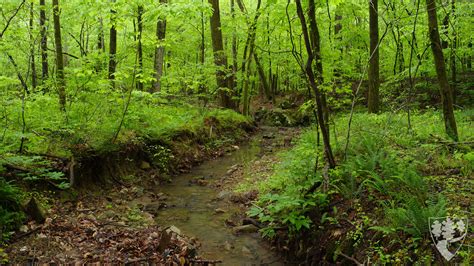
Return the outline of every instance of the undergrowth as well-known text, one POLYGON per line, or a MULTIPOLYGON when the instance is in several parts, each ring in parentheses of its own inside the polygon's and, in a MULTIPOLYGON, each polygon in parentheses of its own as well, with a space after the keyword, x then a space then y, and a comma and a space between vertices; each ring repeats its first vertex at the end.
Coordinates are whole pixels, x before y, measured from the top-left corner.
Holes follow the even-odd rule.
POLYGON ((472 129, 474 110, 466 110, 456 113, 460 138, 459 144, 454 145, 445 138, 441 113, 432 111, 411 115, 411 129, 408 129, 406 114, 387 113, 376 115, 361 113, 355 114, 351 130, 351 137, 346 159, 344 160, 345 135, 347 131, 347 117, 343 116, 335 118, 335 128, 331 129, 333 146, 339 162, 337 168, 329 171, 329 183, 325 184, 323 177, 323 168, 322 147, 317 145, 315 128, 307 129, 296 142, 294 148, 281 154, 281 163, 276 166, 271 177, 260 183, 261 196, 249 213, 267 225, 262 232, 269 237, 275 237, 277 229, 286 228, 290 238, 303 234, 308 236, 333 224, 340 224, 347 220, 358 230, 347 233, 346 238, 358 239, 353 243, 354 247, 365 241, 366 245, 362 253, 377 254, 374 258, 381 259, 380 246, 362 237, 370 232, 379 232, 390 239, 384 248, 385 253, 393 253, 398 255, 384 256, 385 262, 409 262, 411 257, 416 258, 421 256, 432 255, 430 247, 420 243, 429 243, 430 239, 428 217, 442 217, 446 215, 465 215, 470 211, 469 204, 463 206, 458 200, 461 194, 468 203, 473 201, 473 147, 471 143, 474 139, 472 129), (361 204, 361 209, 352 217, 336 209, 348 210, 361 204), (448 181, 450 177, 454 177, 457 190, 448 181), (402 245, 408 238, 413 245, 402 245), (387 246, 396 248, 387 250, 387 246))

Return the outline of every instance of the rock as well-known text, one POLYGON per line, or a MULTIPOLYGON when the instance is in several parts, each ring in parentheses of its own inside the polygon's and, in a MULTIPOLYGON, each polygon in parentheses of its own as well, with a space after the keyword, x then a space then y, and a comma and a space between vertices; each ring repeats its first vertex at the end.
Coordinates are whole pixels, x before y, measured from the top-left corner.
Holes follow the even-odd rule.
POLYGON ((42 208, 38 203, 34 197, 33 198, 32 196, 30 200, 25 207, 25 212, 33 219, 38 223, 42 223, 45 221, 46 217, 42 208))
POLYGON ((146 161, 142 161, 140 165, 140 169, 145 170, 150 169, 151 167, 150 163, 146 161))
POLYGON ((181 235, 181 230, 175 226, 173 225, 169 227, 166 231, 167 232, 173 232, 177 234, 177 235, 181 235))
POLYGON ((227 172, 227 173, 225 174, 230 175, 239 169, 240 165, 236 164, 232 166, 231 166, 227 172))
POLYGON ((217 214, 225 213, 226 211, 226 210, 219 208, 218 208, 213 211, 217 214))
POLYGON ((218 201, 219 200, 222 200, 230 198, 233 193, 228 191, 222 190, 224 191, 219 192, 217 196, 218 201))
POLYGON ((24 233, 28 232, 28 227, 26 225, 22 225, 19 229, 20 232, 24 233))
POLYGON ((241 251, 243 255, 248 257, 252 257, 252 252, 248 248, 244 246, 241 251))
POLYGON ((235 248, 234 247, 231 243, 230 243, 227 241, 226 240, 223 246, 225 250, 230 251, 235 248))
POLYGON ((259 228, 252 224, 246 224, 248 225, 243 225, 234 227, 232 230, 234 234, 238 234, 253 233, 258 232, 259 228))
POLYGON ((163 202, 154 202, 147 204, 143 207, 143 211, 148 212, 154 215, 156 215, 159 211, 160 210, 166 207, 166 204, 163 202))

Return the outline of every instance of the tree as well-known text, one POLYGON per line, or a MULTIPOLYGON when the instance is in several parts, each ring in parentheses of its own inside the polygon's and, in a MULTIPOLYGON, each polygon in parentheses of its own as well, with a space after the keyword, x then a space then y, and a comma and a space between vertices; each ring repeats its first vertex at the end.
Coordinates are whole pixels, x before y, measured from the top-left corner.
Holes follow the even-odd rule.
POLYGON ((139 5, 137 9, 137 24, 138 28, 137 41, 137 53, 139 69, 138 73, 139 73, 140 77, 137 83, 137 89, 141 91, 142 89, 143 91, 143 83, 141 80, 141 76, 143 73, 143 52, 142 43, 143 27, 143 23, 142 18, 144 10, 142 5, 139 5))
MULTIPOLYGON (((250 95, 249 88, 249 79, 251 75, 250 71, 251 69, 250 67, 251 61, 255 54, 255 41, 257 28, 257 24, 260 13, 261 0, 258 0, 256 10, 255 16, 253 22, 249 26, 247 40, 245 49, 244 49, 242 69, 243 79, 243 97, 242 102, 243 100, 242 114, 248 116, 249 114, 250 95)), ((258 56, 255 56, 256 60, 258 61, 257 66, 261 66, 259 62, 258 56)), ((259 72, 263 73, 263 69, 259 72)), ((267 80, 262 80, 265 82, 267 80)))
MULTIPOLYGON (((306 48, 307 58, 306 64, 304 68, 307 80, 315 95, 317 114, 319 127, 321 128, 323 138, 325 157, 328 164, 329 168, 335 168, 336 166, 335 160, 331 149, 329 131, 325 118, 323 108, 323 102, 321 98, 321 92, 316 80, 316 76, 313 71, 312 65, 315 57, 313 47, 318 46, 320 41, 316 32, 318 26, 314 27, 315 21, 313 21, 314 17, 310 16, 310 32, 308 29, 302 6, 300 0, 295 0, 297 9, 297 14, 301 24, 305 48, 306 48), (313 46, 311 45, 310 34, 313 42, 313 46)), ((309 4, 310 14, 314 14, 314 0, 310 0, 309 4)))
MULTIPOLYGON (((163 69, 165 49, 163 44, 166 34, 166 19, 162 17, 159 17, 157 22, 156 31, 157 44, 155 50, 154 68, 155 74, 155 79, 152 85, 151 92, 157 92, 161 91, 161 81, 163 73, 163 69)), ((160 4, 163 5, 167 3, 167 0, 160 0, 160 4)))
MULTIPOLYGON (((116 19, 116 11, 113 7, 110 12, 111 12, 111 22, 109 46, 109 62, 108 77, 111 82, 112 89, 113 88, 115 88, 115 75, 117 63, 116 59, 117 47, 117 40, 116 19)), ((115 0, 112 0, 112 4, 115 3, 115 0)))
POLYGON ((227 67, 227 57, 224 50, 222 33, 221 28, 219 0, 208 0, 213 10, 212 15, 210 19, 211 35, 213 51, 214 55, 214 62, 217 67, 216 76, 219 93, 219 99, 221 107, 230 108, 235 108, 232 98, 232 94, 230 90, 229 85, 228 79, 226 75, 227 67))
POLYGON ((370 55, 368 77, 368 82, 369 86, 368 93, 368 109, 369 113, 379 113, 379 83, 380 85, 379 76, 379 51, 378 47, 379 43, 378 18, 378 0, 369 0, 369 20, 370 42, 370 55))
POLYGON ((34 26, 34 22, 33 24, 34 18, 34 1, 30 2, 30 12, 29 27, 30 47, 30 54, 31 60, 30 58, 31 64, 31 78, 32 88, 35 89, 37 85, 37 77, 35 59, 35 42, 33 34, 34 26))
POLYGON ((42 77, 43 83, 48 77, 48 55, 47 36, 46 19, 45 4, 45 0, 40 0, 40 18, 39 22, 40 26, 40 31, 41 39, 40 44, 41 52, 42 72, 42 77))
POLYGON ((458 135, 456 123, 454 115, 453 100, 452 92, 448 81, 443 53, 438 28, 436 4, 435 0, 426 0, 426 4, 428 15, 428 24, 429 34, 436 70, 442 104, 445 128, 447 135, 455 141, 458 141, 458 135))
POLYGON ((64 72, 64 63, 63 54, 61 33, 60 16, 60 10, 58 0, 52 0, 53 10, 54 33, 56 50, 56 75, 59 98, 60 107, 61 111, 65 112, 66 102, 66 95, 65 88, 66 86, 64 72))

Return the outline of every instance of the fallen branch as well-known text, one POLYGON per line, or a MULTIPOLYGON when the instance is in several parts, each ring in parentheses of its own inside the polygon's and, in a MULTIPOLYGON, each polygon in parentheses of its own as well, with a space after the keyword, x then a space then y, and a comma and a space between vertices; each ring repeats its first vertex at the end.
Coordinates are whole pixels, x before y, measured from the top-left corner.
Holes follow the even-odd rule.
POLYGON ((357 265, 364 265, 358 261, 354 258, 347 255, 341 252, 338 253, 338 254, 349 260, 353 262, 357 265))
POLYGON ((222 260, 213 260, 197 259, 191 259, 188 261, 192 263, 207 264, 213 264, 222 263, 222 260))

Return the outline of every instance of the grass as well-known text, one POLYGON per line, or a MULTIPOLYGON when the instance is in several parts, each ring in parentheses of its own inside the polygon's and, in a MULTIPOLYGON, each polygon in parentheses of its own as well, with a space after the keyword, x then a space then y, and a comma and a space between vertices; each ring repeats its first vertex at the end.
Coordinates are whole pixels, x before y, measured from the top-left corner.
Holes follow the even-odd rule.
POLYGON ((3 109, 4 116, 1 122, 6 128, 1 136, 0 151, 4 153, 13 153, 19 150, 21 139, 25 138, 25 149, 30 153, 51 154, 67 157, 73 152, 80 149, 107 150, 116 148, 122 144, 128 143, 142 139, 155 140, 166 140, 183 131, 196 132, 204 127, 204 121, 209 117, 214 117, 223 124, 228 125, 243 123, 249 120, 232 111, 207 108, 203 108, 180 101, 169 101, 162 97, 141 92, 134 93, 116 143, 111 141, 118 129, 125 105, 124 95, 110 92, 100 95, 84 93, 68 106, 66 114, 59 112, 59 107, 56 99, 49 96, 39 95, 30 96, 26 101, 25 108, 25 133, 22 132, 21 101, 17 99, 6 100, 3 109))

